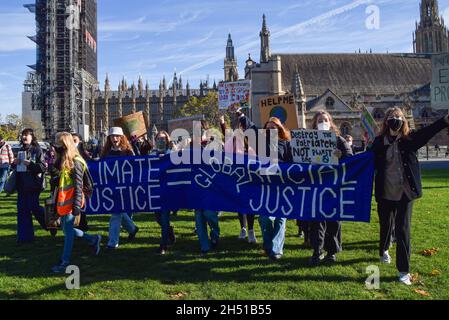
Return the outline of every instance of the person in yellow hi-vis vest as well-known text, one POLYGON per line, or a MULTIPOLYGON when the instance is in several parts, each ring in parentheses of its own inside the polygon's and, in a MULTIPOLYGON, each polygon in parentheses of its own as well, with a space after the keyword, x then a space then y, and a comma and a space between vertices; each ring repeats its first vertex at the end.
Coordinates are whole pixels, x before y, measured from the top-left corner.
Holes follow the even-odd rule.
POLYGON ((65 235, 64 244, 64 248, 60 263, 52 268, 52 272, 57 273, 64 272, 69 265, 75 237, 84 238, 94 249, 95 256, 99 254, 101 241, 101 235, 90 235, 74 227, 75 221, 80 215, 81 211, 85 204, 84 184, 86 172, 88 169, 86 163, 79 153, 73 142, 72 134, 64 132, 56 135, 55 149, 57 154, 57 158, 55 164, 58 168, 60 172, 59 182, 55 201, 57 214, 61 217, 61 225, 65 235))

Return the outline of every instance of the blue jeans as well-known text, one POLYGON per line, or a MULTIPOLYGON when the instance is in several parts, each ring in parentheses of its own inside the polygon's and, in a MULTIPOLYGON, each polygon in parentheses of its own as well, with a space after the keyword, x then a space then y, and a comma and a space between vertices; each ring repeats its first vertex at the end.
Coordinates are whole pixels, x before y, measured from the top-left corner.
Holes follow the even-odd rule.
POLYGON ((39 198, 40 194, 39 192, 35 192, 19 190, 18 192, 17 207, 18 212, 17 219, 17 242, 21 243, 28 242, 32 242, 34 239, 33 215, 39 223, 44 230, 46 227, 44 216, 45 209, 39 205, 39 198))
POLYGON ((75 217, 71 214, 68 215, 61 218, 61 225, 65 236, 64 241, 64 246, 63 253, 61 258, 61 262, 66 264, 70 264, 70 259, 73 248, 75 237, 82 238, 87 241, 90 245, 94 245, 97 237, 89 235, 78 229, 74 228, 74 223, 75 217))
POLYGON ((0 193, 2 193, 3 192, 6 181, 9 168, 0 168, 0 193))
POLYGON ((220 213, 216 211, 204 210, 195 210, 195 220, 197 232, 201 248, 201 251, 206 252, 210 250, 210 245, 207 226, 209 225, 210 229, 210 237, 212 242, 218 242, 220 234, 219 221, 218 213, 220 213))
POLYGON ((266 252, 270 254, 283 255, 283 249, 285 240, 286 224, 287 219, 283 218, 277 218, 264 216, 260 216, 259 221, 262 232, 263 240, 263 247, 266 252))
POLYGON ((167 247, 169 243, 169 239, 170 221, 170 211, 163 211, 160 213, 156 213, 156 219, 158 223, 161 227, 161 246, 167 247))
POLYGON ((134 232, 136 227, 134 223, 127 213, 123 213, 119 214, 112 214, 110 219, 109 230, 109 238, 108 247, 117 247, 119 243, 120 234, 120 230, 121 224, 129 234, 130 233, 134 232))

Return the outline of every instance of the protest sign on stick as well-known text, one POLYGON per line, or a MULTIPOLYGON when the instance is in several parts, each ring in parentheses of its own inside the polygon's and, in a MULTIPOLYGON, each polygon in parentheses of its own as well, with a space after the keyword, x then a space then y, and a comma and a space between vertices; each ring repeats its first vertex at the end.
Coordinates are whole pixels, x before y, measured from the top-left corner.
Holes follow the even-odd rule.
POLYGON ((129 138, 134 137, 132 136, 141 137, 147 133, 147 129, 145 119, 143 112, 137 112, 114 120, 114 126, 122 127, 125 135, 129 138))
POLYGON ((261 123, 266 123, 271 117, 275 117, 279 119, 287 128, 291 130, 295 129, 299 129, 298 112, 295 102, 294 95, 284 95, 282 96, 274 96, 268 97, 261 99, 259 103, 259 107, 261 118, 261 123))
POLYGON ((241 108, 250 108, 251 90, 251 80, 241 80, 243 81, 231 82, 223 82, 218 85, 219 109, 222 110, 226 110, 231 109, 235 110, 241 108))

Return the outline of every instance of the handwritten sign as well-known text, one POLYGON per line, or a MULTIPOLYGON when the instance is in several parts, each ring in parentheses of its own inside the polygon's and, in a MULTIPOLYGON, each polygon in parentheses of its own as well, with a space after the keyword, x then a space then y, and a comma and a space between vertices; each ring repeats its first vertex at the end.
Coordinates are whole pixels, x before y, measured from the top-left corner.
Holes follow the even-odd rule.
POLYGON ((338 158, 333 154, 337 147, 337 142, 336 134, 331 131, 305 130, 299 130, 297 131, 292 131, 292 138, 291 145, 294 162, 308 164, 338 165, 339 163, 338 158))
POLYGON ((298 111, 296 107, 294 95, 284 95, 282 96, 273 96, 261 99, 259 103, 259 106, 261 118, 261 123, 266 123, 271 117, 275 117, 279 119, 285 126, 291 130, 295 129, 299 129, 298 115, 298 111))
POLYGON ((243 80, 245 81, 229 82, 224 82, 220 83, 218 87, 219 103, 219 110, 226 110, 230 108, 234 109, 243 108, 250 108, 251 88, 251 80, 243 80))
POLYGON ((449 109, 449 54, 445 53, 445 54, 432 55, 432 72, 431 95, 431 104, 432 108, 437 109, 449 109))
MULTIPOLYGON (((337 166, 290 163, 279 163, 276 175, 265 175, 264 165, 256 159, 245 156, 244 164, 233 164, 223 160, 226 154, 216 155, 220 162, 193 164, 189 162, 174 163, 175 158, 184 156, 176 152, 162 157, 141 157, 107 158, 98 162, 89 162, 89 168, 94 181, 94 191, 85 208, 86 214, 107 214, 125 212, 142 213, 182 209, 201 209, 230 212, 240 212, 308 221, 370 221, 374 172, 374 155, 368 152, 344 160, 337 166)), ((192 150, 184 150, 185 159, 193 159, 192 150)))

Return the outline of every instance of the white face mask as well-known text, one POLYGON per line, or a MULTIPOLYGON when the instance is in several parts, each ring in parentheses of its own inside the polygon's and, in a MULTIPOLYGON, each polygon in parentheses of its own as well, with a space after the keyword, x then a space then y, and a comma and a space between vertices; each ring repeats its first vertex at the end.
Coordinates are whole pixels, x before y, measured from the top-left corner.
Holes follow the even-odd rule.
POLYGON ((329 131, 330 129, 330 123, 326 122, 321 122, 323 123, 318 123, 317 126, 319 131, 329 131))

